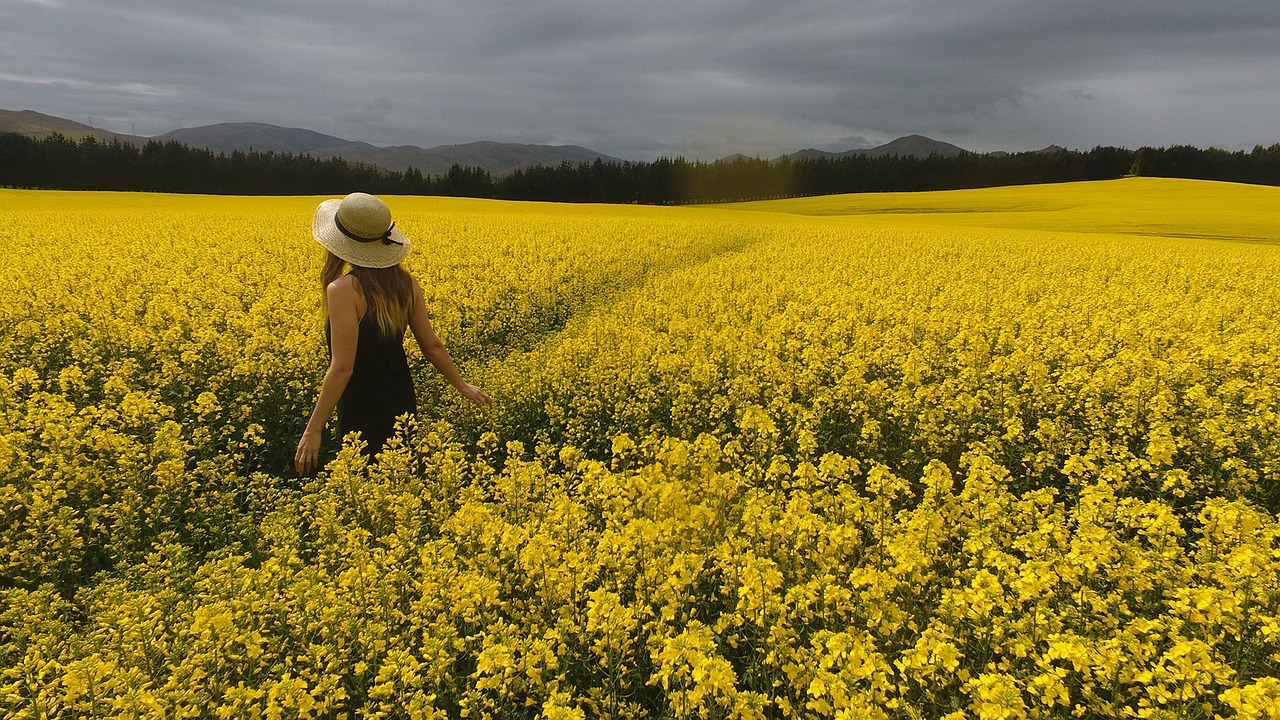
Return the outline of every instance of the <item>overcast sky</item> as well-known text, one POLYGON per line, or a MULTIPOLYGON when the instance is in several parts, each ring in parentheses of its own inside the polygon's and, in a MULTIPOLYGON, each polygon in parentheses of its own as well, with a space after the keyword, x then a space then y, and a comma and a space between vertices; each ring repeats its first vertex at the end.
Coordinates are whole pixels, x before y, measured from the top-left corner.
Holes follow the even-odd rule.
POLYGON ((1280 3, 1271 0, 387 0, 0 0, 0 109, 32 110, 148 137, 181 127, 247 120, 303 128, 379 145, 436 145, 481 140, 580 145, 629 160, 677 154, 712 159, 734 152, 767 157, 808 147, 832 150, 868 147, 914 132, 977 151, 1181 144, 1237 150, 1280 142, 1280 3))

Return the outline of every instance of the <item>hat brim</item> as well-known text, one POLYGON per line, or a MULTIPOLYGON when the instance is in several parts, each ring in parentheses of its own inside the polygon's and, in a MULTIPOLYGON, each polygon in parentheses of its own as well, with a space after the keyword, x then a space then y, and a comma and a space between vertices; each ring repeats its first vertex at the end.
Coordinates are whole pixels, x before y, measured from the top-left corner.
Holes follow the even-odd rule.
POLYGON ((343 260, 356 266, 372 268, 385 268, 400 264, 408 254, 410 249, 410 240, 397 228, 393 227, 390 237, 392 244, 379 241, 361 242, 352 239, 338 229, 335 219, 341 200, 331 199, 320 203, 313 217, 313 235, 317 242, 343 260))

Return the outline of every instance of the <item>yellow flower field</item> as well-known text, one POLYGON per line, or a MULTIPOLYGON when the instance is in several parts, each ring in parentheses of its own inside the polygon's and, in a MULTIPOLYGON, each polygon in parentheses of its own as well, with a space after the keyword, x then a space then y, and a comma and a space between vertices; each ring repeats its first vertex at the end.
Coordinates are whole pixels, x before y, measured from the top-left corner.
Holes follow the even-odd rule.
POLYGON ((531 204, 440 198, 386 198, 414 247, 406 266, 423 281, 435 326, 464 372, 498 400, 483 412, 456 395, 417 357, 419 426, 373 466, 329 436, 325 471, 299 479, 288 465, 325 370, 317 246, 309 234, 316 199, 0 191, 0 511, 0 705, 6 717, 929 718, 1280 718, 1280 233, 1280 188, 1133 177, 1118 181, 932 193, 842 196, 681 208, 531 204))

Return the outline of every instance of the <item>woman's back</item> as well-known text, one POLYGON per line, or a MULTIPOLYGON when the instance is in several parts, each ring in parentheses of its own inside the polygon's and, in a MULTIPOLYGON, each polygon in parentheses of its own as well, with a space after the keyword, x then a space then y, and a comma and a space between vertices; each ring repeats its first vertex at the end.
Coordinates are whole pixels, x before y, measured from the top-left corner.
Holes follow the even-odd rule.
MULTIPOLYGON (((370 453, 377 452, 393 434, 395 421, 400 415, 416 413, 416 397, 412 378, 404 348, 404 329, 391 336, 384 335, 371 312, 366 309, 359 322, 356 352, 352 373, 337 408, 341 435, 354 431, 361 432, 370 453)), ((326 339, 330 337, 329 325, 326 321, 326 339)))

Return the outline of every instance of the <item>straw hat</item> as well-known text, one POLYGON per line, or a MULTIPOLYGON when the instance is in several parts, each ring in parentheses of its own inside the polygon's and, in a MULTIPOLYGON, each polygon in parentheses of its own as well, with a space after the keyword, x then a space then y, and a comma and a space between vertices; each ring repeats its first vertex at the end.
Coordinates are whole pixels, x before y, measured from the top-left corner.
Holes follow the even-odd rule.
POLYGON ((395 226, 390 211, 384 202, 375 196, 364 193, 353 193, 340 200, 334 199, 323 201, 317 209, 313 218, 313 235, 318 242, 340 258, 356 266, 372 268, 386 268, 400 263, 409 253, 410 241, 395 226))

